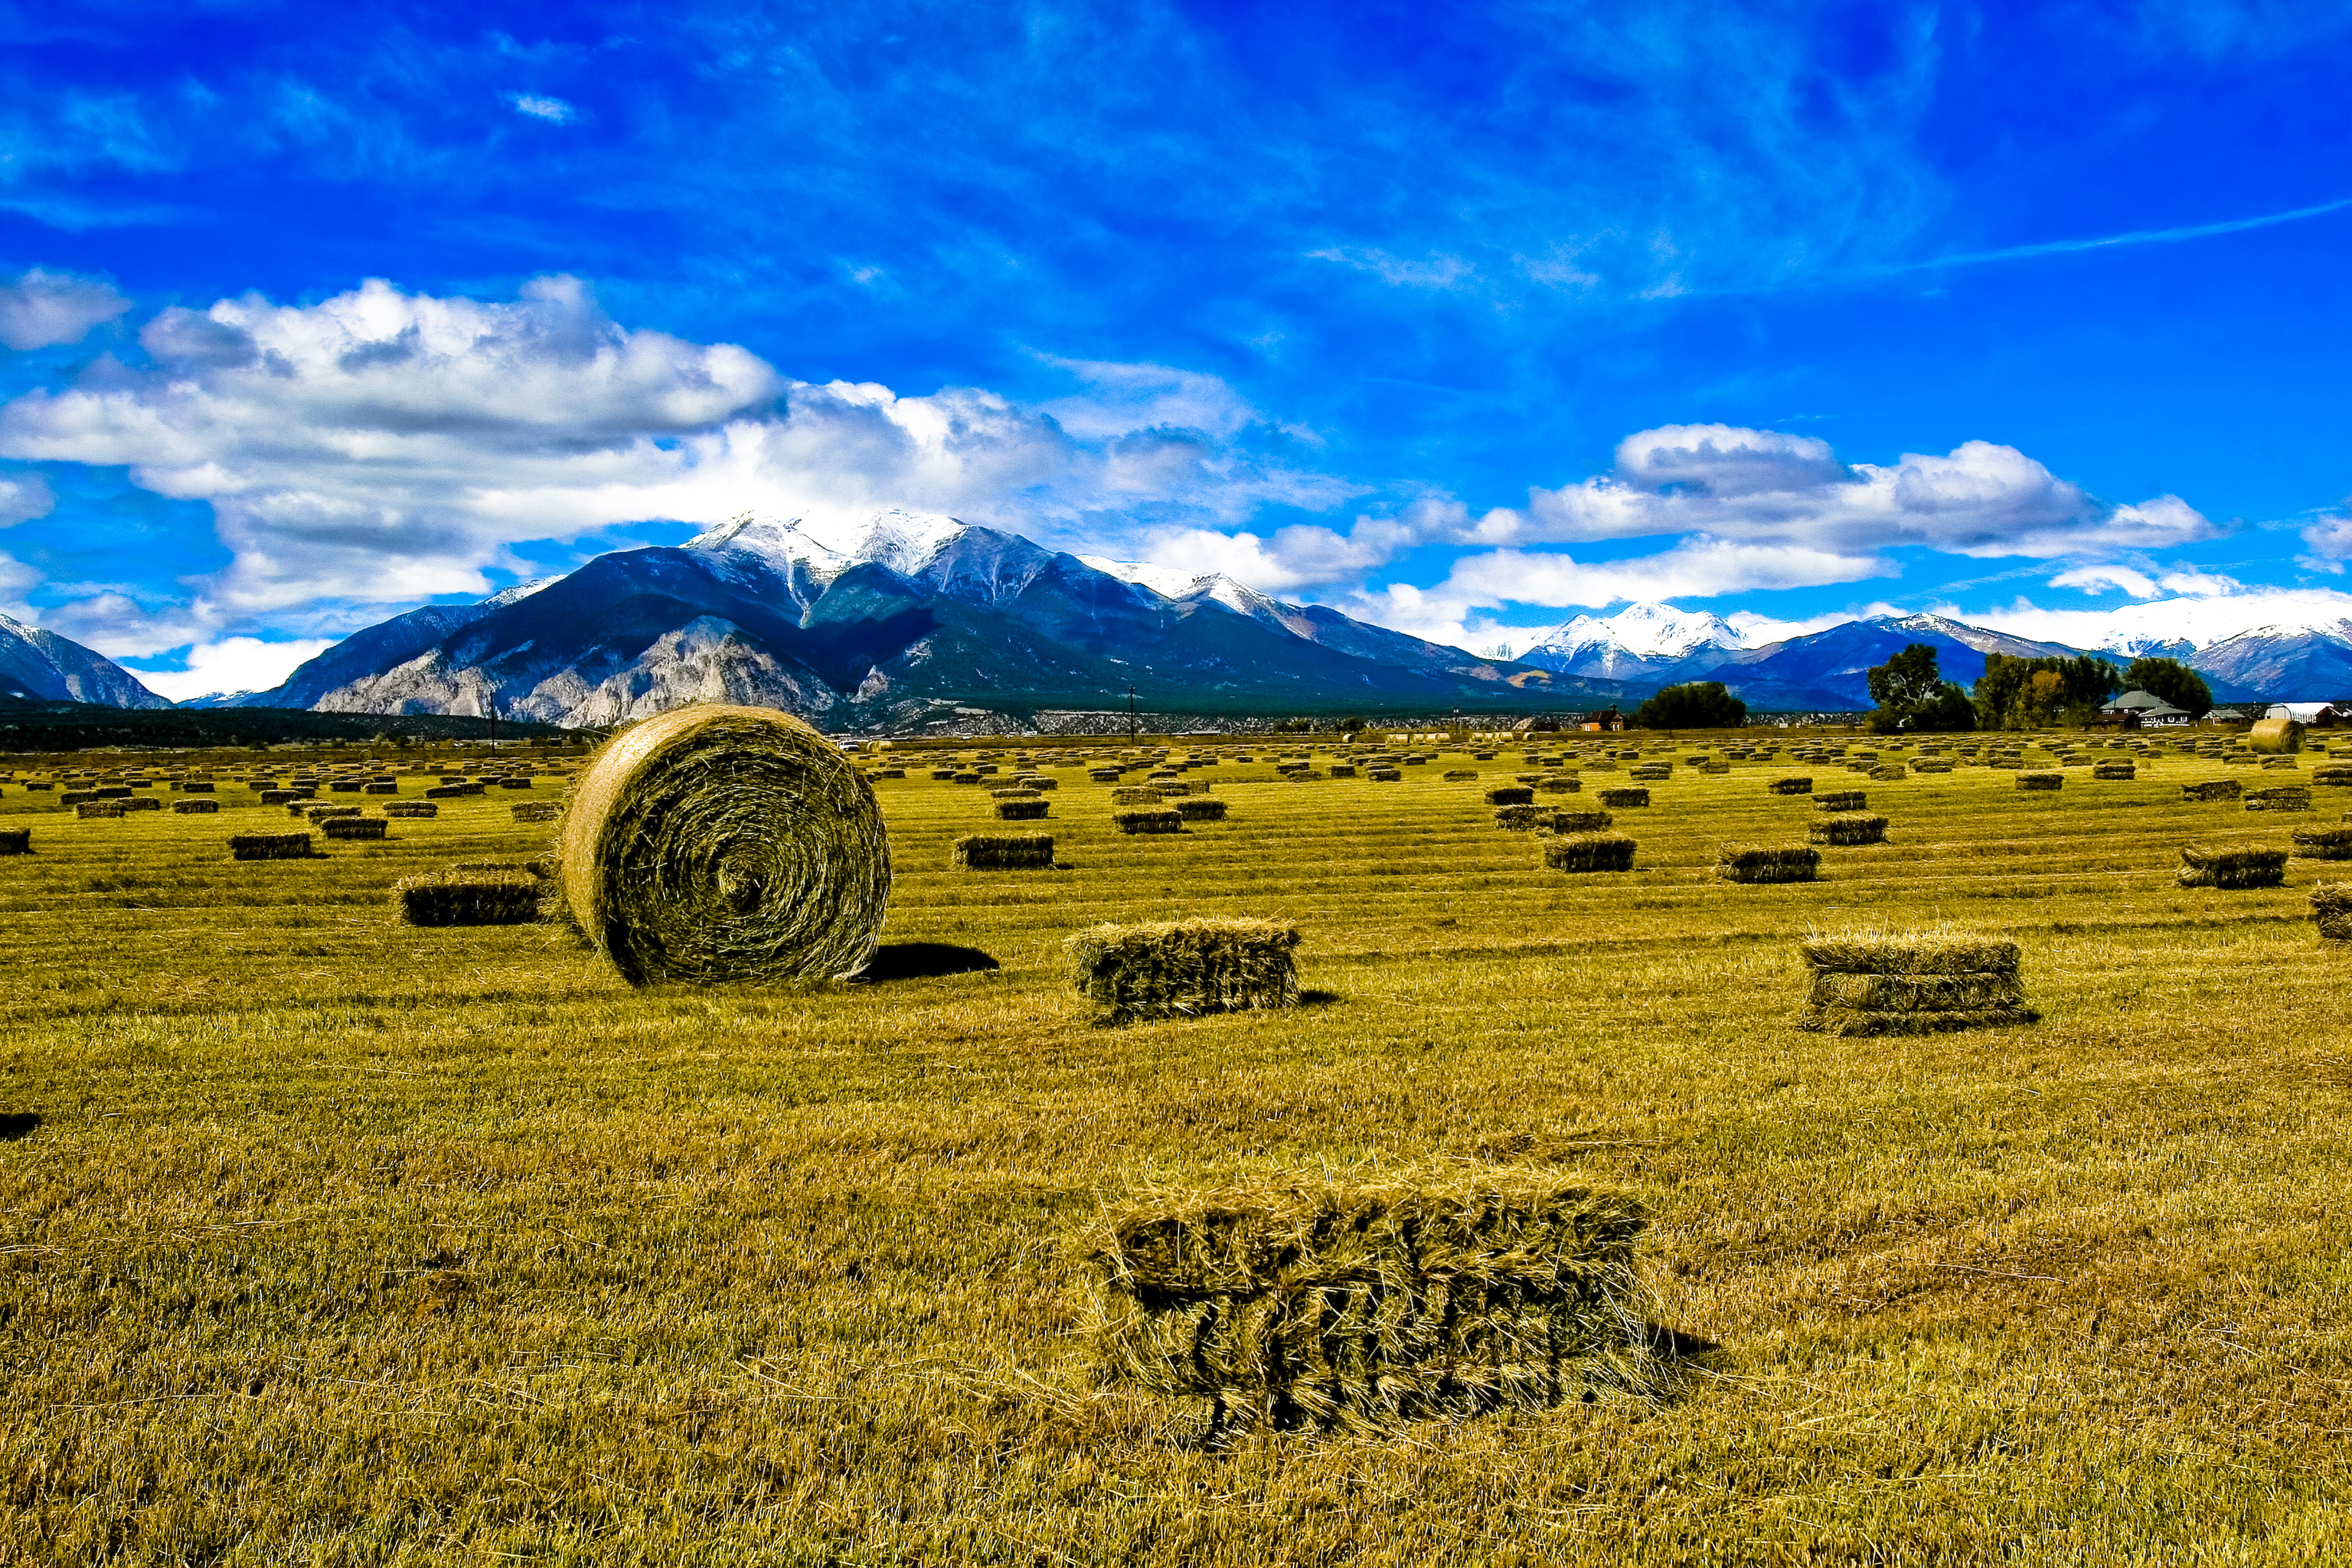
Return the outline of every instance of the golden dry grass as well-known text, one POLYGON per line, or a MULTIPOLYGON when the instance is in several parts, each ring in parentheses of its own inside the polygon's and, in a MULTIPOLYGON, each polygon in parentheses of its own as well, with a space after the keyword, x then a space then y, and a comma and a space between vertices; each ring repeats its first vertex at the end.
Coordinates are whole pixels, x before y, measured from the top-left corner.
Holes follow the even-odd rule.
MULTIPOLYGON (((1232 816, 1163 837, 1118 833, 1108 787, 1057 767, 1056 870, 952 870, 949 841, 987 825, 984 797, 918 775, 880 784, 899 873, 885 945, 905 976, 873 984, 630 991, 555 927, 416 930, 392 918, 394 881, 458 859, 522 860, 548 841, 493 793, 305 862, 232 863, 226 836, 284 816, 224 784, 219 815, 79 821, 9 785, 0 823, 33 826, 35 854, 0 859, 6 1110, 42 1123, 0 1148, 0 1538, 12 1563, 1982 1563, 2341 1562, 2352 1436, 2352 1063, 2345 945, 2315 942, 2305 895, 2328 867, 2296 860, 2278 890, 2181 889, 2173 880, 2181 843, 2282 843, 2299 818, 2179 798, 2219 764, 2169 760, 2042 795, 1982 767, 1872 785, 1893 844, 1827 850, 1819 883, 1740 887, 1711 874, 1720 844, 1801 839, 1811 803, 1767 793, 1786 758, 1654 783, 1631 874, 1550 873, 1535 837, 1495 832, 1480 789, 1417 766, 1400 782, 1278 783, 1264 752, 1203 773, 1232 816), (1614 1400, 1366 1439, 1267 1436, 1206 1452, 1192 1414, 1098 1377, 1074 1237, 1135 1187, 1490 1167, 1560 1171, 1637 1196, 1656 1216, 1640 1251, 1656 1320, 1694 1342, 1663 1403, 1614 1400), (1928 923, 2017 940, 2038 1026, 1895 1041, 1801 1035, 1805 931, 1928 923), (1114 1029, 1090 1027, 1062 972, 1060 940, 1089 924, 1205 915, 1295 918, 1307 1007, 1114 1029)), ((2328 822, 2352 792, 2315 792, 2328 822)))

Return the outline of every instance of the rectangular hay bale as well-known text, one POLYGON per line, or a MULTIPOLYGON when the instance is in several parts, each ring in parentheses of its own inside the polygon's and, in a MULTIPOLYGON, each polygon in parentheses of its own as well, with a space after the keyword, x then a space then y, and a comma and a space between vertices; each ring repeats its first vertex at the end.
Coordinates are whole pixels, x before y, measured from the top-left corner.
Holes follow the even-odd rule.
POLYGON ((1226 817, 1228 806, 1225 801, 1203 795, 1187 797, 1175 802, 1175 807, 1184 822, 1223 821, 1226 817))
POLYGON ((2181 784, 2183 800, 2198 802, 2210 802, 2240 798, 2243 792, 2242 782, 2227 778, 2193 784, 2181 784))
POLYGON ((1769 793, 1783 795, 1800 795, 1811 794, 1813 782, 1810 776, 1789 776, 1771 781, 1768 786, 1769 793))
POLYGON ((2181 865, 2176 876, 2179 885, 2185 888, 2208 888, 2239 890, 2282 886, 2289 854, 2286 849, 2232 846, 2211 847, 2191 846, 2180 849, 2181 865))
POLYGON ((1631 871, 1638 842, 1628 836, 1602 833, 1581 833, 1554 837, 1544 845, 1545 864, 1551 869, 1570 873, 1631 871))
POLYGON ((1725 846, 1719 852, 1714 871, 1719 879, 1743 884, 1772 884, 1817 881, 1822 852, 1812 846, 1725 846))
POLYGON ((1806 1002, 1795 1023, 1801 1029, 1849 1037, 1924 1034, 1975 1027, 2018 1026, 2037 1021, 2040 1015, 2027 1005, 2021 979, 2019 949, 2013 942, 1929 933, 1905 935, 1825 936, 1806 940, 1799 949, 1812 972, 1806 1002))
POLYGON ((15 856, 31 854, 31 833, 29 828, 0 829, 0 856, 15 856))
POLYGON ((1191 1017, 1216 1012, 1290 1006, 1298 999, 1294 953, 1300 939, 1296 924, 1281 920, 1206 918, 1179 921, 1099 926, 1067 938, 1064 943, 1075 988, 1087 999, 1096 1023, 1114 1024, 1140 1019, 1191 1017))
POLYGON ((2248 811, 2299 812, 2311 810, 2311 799, 2309 788, 2301 786, 2276 786, 2268 788, 2248 791, 2243 797, 2244 809, 2248 811))
POLYGON ((320 826, 325 837, 331 840, 383 840, 389 824, 383 818, 346 817, 339 816, 323 821, 320 826))
POLYGON ((2055 791, 2063 787, 2064 773, 2053 772, 2026 772, 2019 773, 2015 787, 2021 791, 2055 791))
POLYGON ((999 820, 1020 821, 1043 819, 1048 816, 1049 803, 1041 798, 1032 796, 1028 798, 1003 798, 994 801, 994 814, 999 820))
POLYGON ((1551 815, 1549 827, 1553 833, 1564 835, 1602 832, 1613 827, 1613 814, 1604 810, 1587 810, 1583 811, 1558 811, 1551 815))
POLYGON ((1127 787, 1113 790, 1110 802, 1115 805, 1156 805, 1161 804, 1164 798, 1160 790, 1155 787, 1127 787))
POLYGON ((1521 785, 1490 787, 1485 793, 1485 800, 1489 805, 1500 807, 1530 805, 1533 801, 1535 793, 1532 787, 1521 785))
POLYGON ((220 808, 218 800, 208 798, 185 798, 173 803, 173 809, 175 814, 184 815, 205 814, 216 814, 220 808))
POLYGON ((1417 1419, 1459 1420, 1502 1408, 1546 1409, 1608 1387, 1646 1392, 1657 1375, 1633 1261, 1644 1215, 1631 1199, 1543 1177, 1487 1177, 1449 1185, 1283 1186, 1140 1195, 1104 1216, 1087 1251, 1098 1284, 1098 1341, 1109 1369, 1160 1394, 1206 1399, 1210 1441, 1259 1429, 1383 1431, 1417 1419))
POLYGON ((1602 790, 1597 793, 1601 805, 1613 809, 1644 807, 1650 804, 1650 793, 1646 787, 1622 787, 1602 790))
POLYGON ((1033 833, 1003 835, 970 835, 958 837, 951 844, 950 865, 966 869, 1049 868, 1054 865, 1055 840, 1052 835, 1033 833))
POLYGON ((1182 831, 1183 816, 1179 809, 1163 806, 1157 808, 1130 809, 1113 813, 1113 822, 1119 831, 1129 834, 1173 834, 1182 831))
POLYGON ((2291 837, 2294 846, 2294 854, 2299 858, 2331 861, 2352 860, 2352 826, 2299 827, 2293 830, 2291 837))
POLYGON ((309 858, 313 855, 313 836, 308 832, 235 835, 229 837, 228 844, 233 858, 241 861, 309 858))
POLYGON ((438 805, 432 802, 419 800, 415 801, 393 801, 385 803, 382 809, 386 818, 415 818, 429 819, 437 816, 438 805))
POLYGON ((541 888, 539 879, 526 871, 461 868, 403 878, 393 889, 402 920, 410 924, 429 927, 523 924, 539 919, 541 888))
POLYGON ((1884 844, 1887 841, 1888 820, 1885 816, 1846 813, 1811 823, 1808 835, 1812 843, 1842 847, 1884 844))
POLYGON ((1858 812, 1865 810, 1867 805, 1866 793, 1862 791, 1825 792, 1814 796, 1814 804, 1822 810, 1831 812, 1858 812))
POLYGON ((2322 940, 2352 942, 2352 883, 2322 883, 2310 889, 2309 899, 2322 940))

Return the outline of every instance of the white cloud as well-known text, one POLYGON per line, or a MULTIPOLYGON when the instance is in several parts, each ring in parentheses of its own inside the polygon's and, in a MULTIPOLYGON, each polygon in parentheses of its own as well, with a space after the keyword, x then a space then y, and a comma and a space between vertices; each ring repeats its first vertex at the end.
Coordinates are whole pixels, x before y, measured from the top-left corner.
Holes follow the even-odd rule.
POLYGON ((574 118, 576 112, 572 106, 561 100, 546 96, 514 94, 507 100, 516 111, 524 115, 554 123, 563 123, 574 118))
POLYGON ((131 301, 103 281, 33 268, 8 284, 0 284, 0 344, 19 351, 79 342, 92 327, 114 319, 131 308, 131 301))
POLYGON ((131 667, 146 688, 175 702, 209 694, 267 689, 280 683, 295 668, 333 645, 335 638, 320 638, 291 641, 269 641, 249 637, 235 637, 192 647, 184 658, 182 670, 151 670, 131 667))
POLYGON ((2092 594, 2119 590, 2137 599, 2153 598, 2162 592, 2156 581, 2144 573, 2129 567, 2118 565, 2092 565, 2070 569, 2049 578, 2049 585, 2055 588, 2073 588, 2092 594))
POLYGON ((1573 542, 1702 532, 1719 539, 1804 545, 1840 553, 1914 545, 1962 555, 2051 557, 2103 551, 2165 548, 2214 537, 2221 530, 2174 496, 2123 506, 2104 504, 2014 448, 1982 441, 1967 441, 1944 458, 1907 453, 1892 465, 1844 464, 1818 438, 1723 426, 1689 426, 1641 431, 1621 443, 1612 472, 1556 489, 1534 489, 1527 510, 1491 514, 1486 531, 1497 543, 1573 542))
POLYGON ((1893 568, 1870 554, 1838 554, 1793 544, 1755 544, 1699 536, 1655 554, 1599 563, 1580 563, 1564 553, 1501 550, 1458 557, 1445 581, 1431 589, 1399 584, 1356 598, 1349 609, 1379 623, 1443 642, 1457 643, 1475 633, 1465 622, 1471 612, 1513 603, 1550 607, 1588 606, 1851 582, 1893 574, 1893 568))
POLYGON ((2340 575, 2347 559, 2352 559, 2352 516, 2336 516, 2323 519, 2301 530, 2301 537, 2311 553, 2297 558, 2297 563, 2307 569, 2340 575))
POLYGON ((0 474, 0 529, 47 515, 54 507, 54 496, 45 479, 36 473, 0 474))
POLYGON ((0 611, 27 624, 37 623, 37 614, 21 602, 21 596, 40 583, 41 577, 37 571, 5 552, 0 552, 0 611))
POLYGON ((1160 367, 1084 366, 1096 395, 1074 430, 992 393, 959 387, 907 398, 876 384, 792 382, 744 349, 619 328, 575 279, 535 281, 512 304, 408 295, 380 280, 310 307, 278 306, 256 295, 157 315, 140 333, 153 366, 141 371, 103 360, 78 386, 33 393, 0 407, 0 457, 128 466, 136 482, 163 495, 209 501, 232 563, 193 585, 193 604, 143 617, 128 600, 67 605, 49 618, 92 630, 113 655, 153 654, 319 598, 379 604, 488 590, 485 567, 516 568, 515 543, 574 539, 614 525, 658 519, 709 525, 751 510, 843 522, 883 506, 940 511, 1041 535, 1102 536, 1136 510, 1213 531, 1270 502, 1325 509, 1352 487, 1237 448, 1223 438, 1255 417, 1221 382, 1160 367))

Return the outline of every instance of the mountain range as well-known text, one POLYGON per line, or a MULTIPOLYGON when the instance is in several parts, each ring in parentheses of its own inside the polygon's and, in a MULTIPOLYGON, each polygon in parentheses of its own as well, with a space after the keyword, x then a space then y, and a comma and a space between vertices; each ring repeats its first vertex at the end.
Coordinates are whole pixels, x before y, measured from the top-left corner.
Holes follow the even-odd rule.
MULTIPOLYGON (((675 546, 609 552, 562 576, 516 586, 476 604, 425 606, 368 627, 318 655, 271 690, 208 696, 184 706, 283 708, 346 714, 475 715, 570 726, 611 724, 701 700, 782 707, 832 730, 905 730, 970 715, 1088 714, 1136 706, 1163 713, 1503 713, 1632 704, 1669 683, 1719 679, 1757 711, 1837 711, 1869 707, 1866 670, 1912 641, 1935 645, 1945 677, 1969 685, 1991 654, 2070 657, 2085 650, 2011 636, 1932 615, 1874 617, 1761 644, 1724 618, 1653 603, 1565 622, 1517 658, 1481 656, 1256 592, 1233 579, 1049 551, 1013 533, 931 514, 886 510, 830 542, 801 522, 743 517, 675 546)), ((2200 647, 2133 630, 2102 656, 2168 652, 2203 672, 2220 700, 2333 698, 2352 692, 2352 622, 2251 630, 2200 647)), ((171 706, 111 661, 63 637, 0 617, 0 695, 152 709, 171 706)))

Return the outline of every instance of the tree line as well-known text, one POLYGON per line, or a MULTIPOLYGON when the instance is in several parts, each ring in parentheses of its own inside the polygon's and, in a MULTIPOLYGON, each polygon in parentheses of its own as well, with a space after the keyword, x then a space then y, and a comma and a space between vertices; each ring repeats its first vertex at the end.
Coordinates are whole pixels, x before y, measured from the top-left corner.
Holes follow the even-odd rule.
MULTIPOLYGON (((1989 653, 1984 672, 1969 689, 1942 678, 1936 646, 1914 642, 1866 673, 1870 695, 1877 706, 1870 719, 1872 731, 1882 733, 2012 730, 2088 725, 2112 699, 2125 690, 2142 690, 2198 718, 2213 706, 2210 687, 2199 674, 2172 658, 2139 657, 2125 669, 2095 656, 2023 658, 1989 653)), ((1735 728, 1745 724, 1746 705, 1717 681, 1666 687, 1638 708, 1631 723, 1643 729, 1735 728)))

